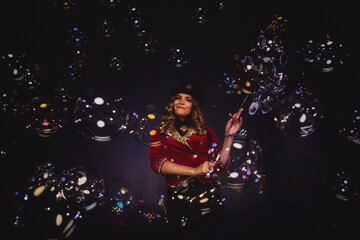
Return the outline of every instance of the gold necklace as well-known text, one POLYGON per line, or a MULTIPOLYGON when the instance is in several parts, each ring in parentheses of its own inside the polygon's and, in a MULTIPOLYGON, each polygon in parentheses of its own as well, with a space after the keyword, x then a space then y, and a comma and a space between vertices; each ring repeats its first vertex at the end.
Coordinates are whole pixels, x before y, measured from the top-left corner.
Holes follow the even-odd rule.
POLYGON ((188 127, 184 125, 185 126, 180 127, 180 129, 184 134, 189 128, 188 127))

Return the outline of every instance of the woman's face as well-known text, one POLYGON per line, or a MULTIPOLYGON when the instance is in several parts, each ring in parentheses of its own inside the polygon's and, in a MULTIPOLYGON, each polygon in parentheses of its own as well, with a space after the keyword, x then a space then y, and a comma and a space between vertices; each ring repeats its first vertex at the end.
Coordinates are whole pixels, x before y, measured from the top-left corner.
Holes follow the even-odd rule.
POLYGON ((180 119, 184 120, 191 112, 193 103, 192 102, 192 96, 184 93, 178 93, 174 101, 174 107, 175 115, 179 117, 180 119))

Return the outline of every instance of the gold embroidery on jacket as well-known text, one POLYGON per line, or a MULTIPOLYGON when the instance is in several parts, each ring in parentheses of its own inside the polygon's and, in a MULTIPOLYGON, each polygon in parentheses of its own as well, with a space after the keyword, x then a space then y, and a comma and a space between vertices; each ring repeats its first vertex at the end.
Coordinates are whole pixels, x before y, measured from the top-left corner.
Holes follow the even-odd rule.
POLYGON ((179 132, 175 130, 176 131, 173 131, 167 130, 166 133, 168 135, 174 139, 187 146, 191 149, 192 149, 188 143, 187 142, 187 141, 192 135, 196 133, 196 131, 194 129, 190 128, 184 136, 181 136, 179 132))
POLYGON ((157 142, 152 142, 150 143, 150 147, 157 147, 162 145, 161 141, 155 141, 157 142))

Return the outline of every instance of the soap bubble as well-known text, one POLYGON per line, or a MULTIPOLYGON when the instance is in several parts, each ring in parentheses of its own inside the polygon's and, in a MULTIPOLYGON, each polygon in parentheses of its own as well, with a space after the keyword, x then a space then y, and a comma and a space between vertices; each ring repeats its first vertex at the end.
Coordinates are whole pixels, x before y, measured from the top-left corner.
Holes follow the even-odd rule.
POLYGON ((113 25, 114 24, 113 20, 112 20, 108 18, 102 18, 104 19, 100 19, 98 22, 97 32, 102 36, 106 38, 108 38, 112 36, 115 32, 113 25))
POLYGON ((38 79, 38 75, 40 70, 40 66, 31 64, 25 53, 20 53, 9 51, 6 53, 1 55, 0 67, 0 71, 1 77, 6 81, 1 84, 4 84, 3 88, 5 87, 9 90, 15 90, 18 94, 23 93, 27 93, 32 91, 40 86, 40 83, 38 79))
POLYGON ((353 142, 357 144, 360 144, 360 132, 359 134, 360 126, 360 115, 359 111, 356 109, 349 113, 342 116, 341 117, 339 123, 339 132, 344 138, 353 142))
POLYGON ((183 48, 185 47, 177 47, 173 46, 169 48, 169 54, 168 61, 174 66, 178 68, 179 68, 183 66, 188 63, 187 55, 187 51, 183 48))
POLYGON ((232 94, 237 93, 241 90, 237 89, 239 88, 235 81, 233 80, 232 76, 225 73, 224 74, 223 73, 219 79, 219 87, 222 92, 228 95, 234 95, 232 94))
POLYGON ((258 77, 259 73, 258 70, 258 66, 251 56, 245 56, 244 58, 239 61, 239 63, 235 69, 234 69, 232 77, 237 87, 239 85, 239 89, 243 92, 247 94, 250 94, 256 91, 258 91, 259 85, 258 77))
POLYGON ((17 91, 11 90, 13 91, 8 91, 4 89, 0 89, 0 106, 3 112, 9 112, 13 114, 17 114, 20 108, 19 97, 17 91))
POLYGON ((122 58, 117 56, 112 56, 111 58, 110 56, 109 67, 112 69, 116 71, 119 71, 123 69, 124 67, 125 66, 122 58))
POLYGON ((195 12, 192 17, 198 24, 203 24, 207 22, 208 22, 208 10, 206 8, 202 7, 195 7, 195 12))
POLYGON ((140 7, 132 6, 128 6, 128 16, 126 17, 125 22, 129 23, 134 29, 139 29, 144 25, 143 12, 140 7))
POLYGON ((49 137, 54 135, 57 131, 63 127, 67 119, 67 112, 62 108, 58 104, 54 99, 49 98, 41 96, 39 96, 32 99, 23 106, 21 112, 25 119, 26 128, 32 130, 41 137, 49 137))
POLYGON ((130 134, 139 142, 147 146, 149 146, 151 136, 156 133, 156 129, 160 124, 162 112, 161 109, 154 105, 149 104, 145 106, 138 111, 134 112, 130 115, 129 126, 130 134))
POLYGON ((333 178, 333 182, 331 186, 331 188, 337 199, 347 202, 349 201, 353 201, 358 199, 360 191, 359 184, 351 173, 344 171, 338 171, 333 178))
POLYGON ((244 129, 233 137, 234 138, 231 149, 230 164, 227 170, 227 175, 226 184, 227 188, 236 189, 239 193, 249 197, 256 196, 263 193, 265 181, 264 169, 263 164, 263 151, 261 147, 255 140, 251 139, 246 135, 246 131, 244 129))
POLYGON ((158 41, 157 39, 147 31, 143 30, 141 30, 136 34, 138 42, 138 48, 143 50, 146 54, 155 52, 157 47, 158 41))
POLYGON ((106 188, 105 193, 105 203, 106 211, 110 219, 116 224, 121 226, 125 226, 137 224, 140 216, 139 211, 140 193, 138 190, 137 186, 130 182, 122 179, 118 179, 114 178, 116 179, 111 179, 105 184, 106 188))
POLYGON ((63 195, 67 199, 72 199, 72 201, 78 204, 79 209, 86 211, 88 211, 94 208, 100 204, 103 200, 105 190, 104 181, 103 177, 99 173, 93 169, 87 167, 81 166, 77 166, 67 170, 63 170, 61 174, 62 190, 63 195))
POLYGON ((317 98, 308 90, 303 86, 300 85, 297 90, 291 92, 285 100, 279 102, 275 111, 274 116, 274 120, 276 125, 283 133, 288 134, 295 136, 306 137, 312 134, 317 128, 323 118, 323 111, 322 106, 317 98))
POLYGON ((344 43, 343 43, 336 37, 330 34, 326 34, 326 36, 318 39, 308 39, 304 47, 300 50, 298 52, 303 58, 306 61, 311 63, 317 69, 323 72, 331 72, 337 68, 344 63, 348 55, 347 49, 344 43))
POLYGON ((79 97, 76 104, 74 112, 74 121, 79 133, 95 141, 104 142, 110 141, 120 134, 124 132, 128 124, 128 113, 123 104, 122 98, 116 98, 105 92, 97 92, 93 89, 88 89, 83 97, 79 97))
POLYGON ((25 185, 23 189, 15 192, 15 199, 16 213, 12 223, 14 227, 21 231, 26 231, 27 235, 30 234, 37 238, 46 239, 62 239, 70 236, 76 226, 74 223, 80 216, 80 212, 77 206, 77 204, 64 198, 62 194, 61 184, 58 180, 53 163, 49 162, 38 166, 36 172, 25 185))

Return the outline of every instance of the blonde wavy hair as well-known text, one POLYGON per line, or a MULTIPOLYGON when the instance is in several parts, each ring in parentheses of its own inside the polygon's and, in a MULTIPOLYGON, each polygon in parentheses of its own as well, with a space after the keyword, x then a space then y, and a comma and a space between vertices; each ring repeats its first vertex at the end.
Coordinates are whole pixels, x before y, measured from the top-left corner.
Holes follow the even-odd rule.
MULTIPOLYGON (((170 98, 168 105, 164 108, 163 114, 161 120, 160 129, 160 133, 163 134, 168 130, 172 131, 171 132, 175 131, 175 123, 176 117, 174 109, 174 101, 176 97, 176 95, 171 97, 170 98)), ((204 136, 206 135, 205 124, 202 114, 202 111, 200 106, 198 102, 193 98, 192 101, 192 109, 189 117, 192 123, 192 127, 199 135, 204 136)))

